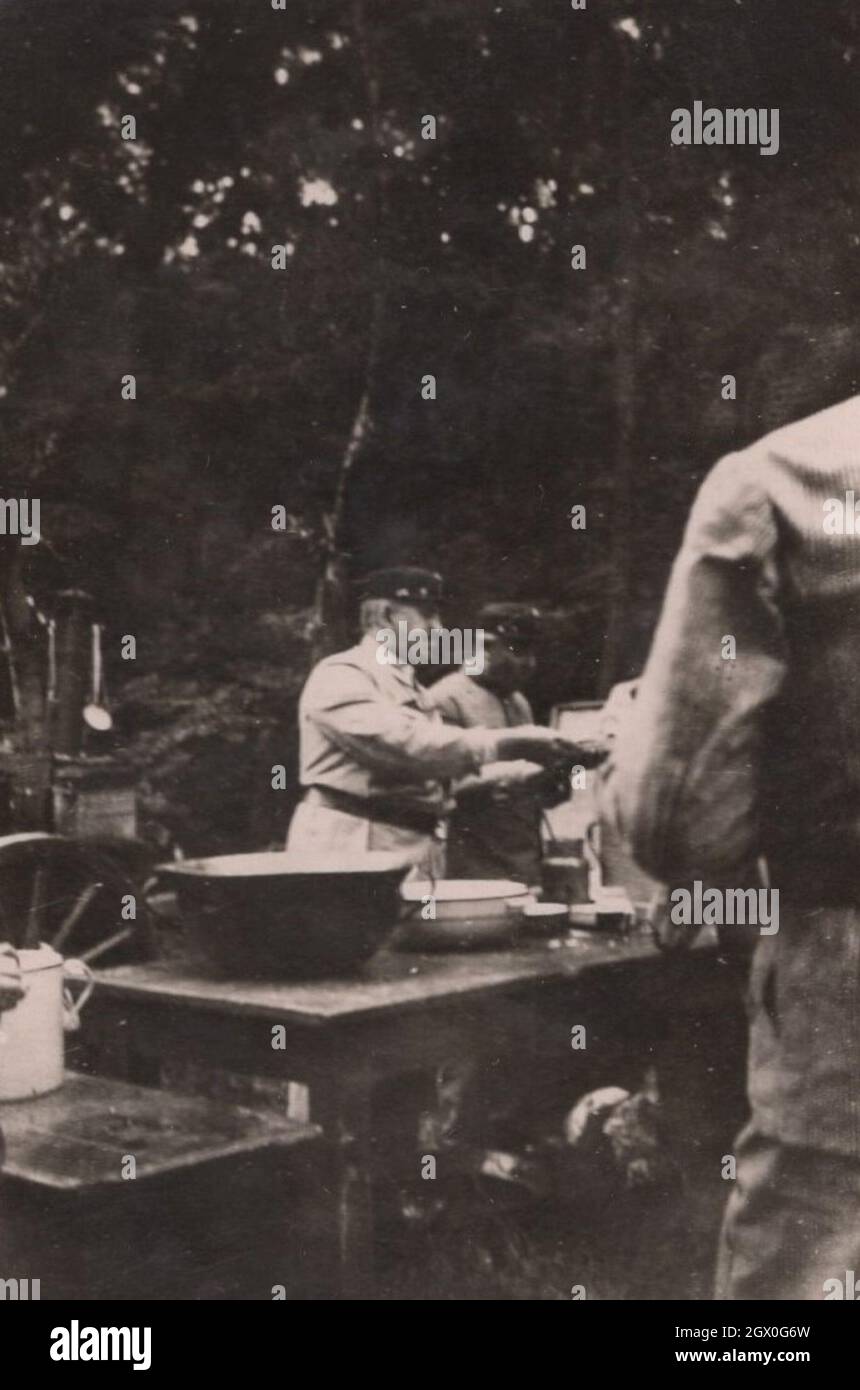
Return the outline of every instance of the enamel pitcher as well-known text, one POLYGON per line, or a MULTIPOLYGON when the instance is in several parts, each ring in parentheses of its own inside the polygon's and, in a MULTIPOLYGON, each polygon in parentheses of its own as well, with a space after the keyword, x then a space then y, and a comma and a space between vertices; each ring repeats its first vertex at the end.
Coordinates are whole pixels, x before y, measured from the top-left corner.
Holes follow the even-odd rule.
POLYGON ((79 1012, 94 989, 94 978, 88 966, 81 961, 63 958, 47 944, 34 949, 22 949, 17 953, 26 994, 13 1008, 0 1014, 0 1102, 32 1098, 57 1089, 62 1085, 64 1072, 64 1033, 78 1030, 80 1023, 79 1012), (77 1000, 72 999, 71 984, 83 986, 77 1000))

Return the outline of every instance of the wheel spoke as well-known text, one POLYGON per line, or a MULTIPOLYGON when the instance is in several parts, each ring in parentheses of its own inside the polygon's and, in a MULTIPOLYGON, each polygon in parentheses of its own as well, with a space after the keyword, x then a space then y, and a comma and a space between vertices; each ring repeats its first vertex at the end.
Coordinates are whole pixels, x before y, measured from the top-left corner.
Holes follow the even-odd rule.
POLYGON ((41 927, 45 885, 47 876, 47 869, 44 864, 40 864, 35 871, 24 936, 24 949, 34 949, 39 946, 41 939, 41 927))
POLYGON ((155 939, 151 932, 151 918, 141 888, 152 868, 152 855, 141 846, 127 847, 38 832, 24 832, 0 837, 0 941, 8 941, 17 949, 38 947, 43 941, 61 952, 106 964, 154 952, 155 939), (132 921, 119 920, 117 914, 121 899, 139 904, 132 921))
POLYGON ((74 905, 61 924, 52 941, 54 949, 59 950, 68 938, 76 925, 100 890, 104 886, 102 882, 98 882, 87 885, 80 893, 74 905))
POLYGON ((0 939, 12 945, 16 950, 21 948, 23 944, 3 904, 2 898, 0 898, 0 939))
POLYGON ((80 954, 78 958, 86 963, 89 963, 96 960, 115 946, 132 937, 134 931, 134 927, 126 927, 113 934, 95 946, 80 954))

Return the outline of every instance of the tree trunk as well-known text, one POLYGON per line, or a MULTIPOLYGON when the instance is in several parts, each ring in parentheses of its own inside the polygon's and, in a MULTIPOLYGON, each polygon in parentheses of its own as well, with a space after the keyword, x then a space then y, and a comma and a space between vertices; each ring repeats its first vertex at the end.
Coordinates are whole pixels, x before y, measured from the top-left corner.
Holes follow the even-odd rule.
POLYGON ((624 648, 628 633, 633 555, 633 518, 634 447, 637 413, 637 376, 638 220, 641 212, 635 193, 636 176, 632 159, 631 136, 634 115, 630 102, 633 49, 627 36, 622 35, 622 61, 619 109, 621 114, 619 201, 618 300, 614 314, 614 364, 615 440, 613 490, 609 521, 611 529, 607 614, 598 691, 603 698, 624 672, 624 648))
POLYGON ((376 183, 376 207, 371 210, 377 248, 376 287, 374 293, 366 355, 363 386, 339 467, 331 509, 322 517, 322 570, 317 583, 313 608, 307 629, 314 663, 347 643, 350 626, 350 606, 347 579, 348 558, 344 541, 344 520, 350 477, 373 426, 374 389, 381 347, 385 300, 385 229, 387 225, 387 174, 379 116, 379 78, 368 30, 364 0, 352 0, 353 26, 364 75, 371 136, 378 156, 376 183))
POLYGON ((323 568, 317 582, 313 609, 308 628, 313 662, 317 662, 346 642, 348 621, 347 560, 342 547, 343 516, 347 493, 348 480, 371 425, 371 401, 370 388, 374 357, 371 345, 364 387, 340 464, 332 509, 323 516, 323 568))
POLYGON ((28 601, 23 572, 24 559, 18 537, 6 537, 0 545, 0 632, 11 694, 12 724, 0 762, 2 789, 0 796, 0 823, 3 831, 48 830, 51 825, 51 757, 47 739, 45 687, 45 640, 28 601))
POLYGON ((20 542, 17 537, 6 537, 0 549, 0 624, 12 698, 14 724, 12 741, 16 749, 22 752, 44 751, 46 747, 45 662, 45 645, 42 631, 37 625, 27 595, 23 577, 23 559, 20 542))

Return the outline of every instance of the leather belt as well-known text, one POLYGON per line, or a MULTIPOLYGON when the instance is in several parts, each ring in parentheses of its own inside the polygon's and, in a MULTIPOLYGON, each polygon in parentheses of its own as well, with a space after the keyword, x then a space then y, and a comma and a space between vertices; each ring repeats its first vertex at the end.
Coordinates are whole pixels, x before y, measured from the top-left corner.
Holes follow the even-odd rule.
POLYGON ((429 810, 408 806, 391 797, 380 797, 366 798, 326 786, 314 785, 309 789, 314 795, 314 800, 332 809, 364 819, 412 831, 418 834, 442 838, 444 829, 444 818, 429 810))

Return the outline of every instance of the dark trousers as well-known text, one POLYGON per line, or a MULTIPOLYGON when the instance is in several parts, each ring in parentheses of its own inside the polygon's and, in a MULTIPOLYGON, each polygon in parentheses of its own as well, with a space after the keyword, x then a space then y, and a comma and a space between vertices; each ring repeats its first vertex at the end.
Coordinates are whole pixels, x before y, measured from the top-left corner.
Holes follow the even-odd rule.
POLYGON ((794 1300, 817 1301, 840 1296, 833 1281, 838 1281, 845 1299, 860 1298, 860 1291, 845 1285, 860 1279, 860 1161, 834 1153, 790 1146, 758 1133, 753 1124, 743 1130, 736 1143, 737 1177, 728 1200, 721 1237, 715 1296, 719 1300, 794 1300))

